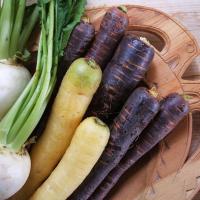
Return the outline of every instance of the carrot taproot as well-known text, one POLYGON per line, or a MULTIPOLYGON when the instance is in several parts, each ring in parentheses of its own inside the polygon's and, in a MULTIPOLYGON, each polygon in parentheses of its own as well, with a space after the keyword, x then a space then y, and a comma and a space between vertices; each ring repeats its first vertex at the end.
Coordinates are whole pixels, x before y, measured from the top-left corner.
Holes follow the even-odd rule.
POLYGON ((103 18, 101 23, 100 28, 91 47, 85 56, 96 61, 97 65, 98 63, 103 70, 111 58, 114 52, 114 51, 125 32, 127 27, 128 27, 128 17, 125 9, 123 10, 119 8, 113 7, 108 10, 103 18))
POLYGON ((108 126, 98 119, 99 118, 91 117, 82 121, 76 130, 73 138, 69 147, 66 151, 63 157, 59 163, 48 178, 37 190, 30 199, 33 200, 40 200, 44 199, 53 200, 65 200, 81 183, 89 173, 101 155, 109 139, 110 132, 108 126))
POLYGON ((84 200, 88 199, 103 180, 112 169, 116 166, 127 151, 130 145, 136 137, 138 137, 143 130, 149 123, 155 115, 159 108, 159 104, 156 98, 151 95, 146 88, 141 88, 136 89, 129 98, 119 114, 115 119, 113 124, 111 127, 111 133, 109 142, 99 160, 90 173, 83 182, 77 189, 69 198, 71 200, 80 200, 78 199, 84 200))
POLYGON ((101 119, 107 123, 111 123, 114 118, 120 110, 122 106, 126 100, 133 90, 137 85, 144 77, 150 66, 150 64, 154 56, 154 49, 146 44, 138 38, 130 34, 126 34, 128 35, 124 36, 117 49, 112 59, 104 71, 102 81, 99 88, 92 101, 85 116, 96 116, 101 119))
POLYGON ((189 110, 188 104, 180 95, 176 94, 171 94, 165 99, 161 103, 161 107, 159 112, 155 118, 142 133, 140 138, 134 143, 132 148, 128 150, 124 157, 120 162, 108 175, 89 199, 94 200, 101 200, 105 198, 109 192, 115 185, 123 174, 133 165, 144 155, 148 152, 165 137, 169 134, 184 117, 188 114, 189 110))
POLYGON ((82 20, 74 29, 71 35, 67 46, 64 51, 63 61, 65 65, 66 63, 69 65, 76 59, 80 57, 84 56, 84 54, 93 40, 95 35, 95 30, 94 26, 85 19, 86 20, 82 20))
POLYGON ((100 83, 102 74, 99 66, 93 61, 83 58, 81 58, 76 60, 72 63, 63 80, 57 96, 54 103, 45 129, 38 141, 34 144, 30 153, 32 163, 31 170, 29 177, 26 183, 22 189, 15 195, 15 199, 23 200, 28 199, 37 188, 49 175, 53 170, 63 155, 70 143, 74 132, 76 128, 79 124, 92 98, 100 83))
POLYGON ((76 25, 70 36, 67 46, 64 50, 64 54, 62 59, 61 60, 61 66, 58 71, 57 75, 58 79, 57 88, 58 89, 63 78, 67 70, 74 60, 79 59, 77 58, 83 57, 94 38, 95 34, 95 30, 94 26, 90 23, 88 18, 83 18, 80 23, 76 25))
POLYGON ((95 34, 95 30, 94 26, 90 23, 89 24, 89 19, 84 19, 78 24, 77 24, 70 36, 69 41, 66 48, 64 50, 64 54, 62 59, 61 60, 60 67, 57 74, 58 79, 57 88, 58 89, 63 78, 67 70, 73 61, 83 56, 86 52, 94 38, 95 34))

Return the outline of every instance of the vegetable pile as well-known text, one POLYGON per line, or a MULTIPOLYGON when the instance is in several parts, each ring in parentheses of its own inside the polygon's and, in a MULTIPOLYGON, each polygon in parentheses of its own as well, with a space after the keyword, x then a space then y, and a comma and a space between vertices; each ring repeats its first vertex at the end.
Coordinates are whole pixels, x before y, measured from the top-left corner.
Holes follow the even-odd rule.
POLYGON ((12 84, 12 91, 0 92, 0 199, 27 200, 40 200, 44 199, 53 200, 105 200, 110 191, 128 169, 172 131, 176 126, 189 112, 189 106, 187 102, 181 95, 174 93, 161 100, 157 92, 146 87, 140 87, 139 83, 144 79, 154 57, 154 48, 144 40, 126 32, 128 25, 127 9, 122 6, 108 9, 102 20, 99 31, 95 34, 95 29, 87 17, 81 18, 84 12, 86 0, 73 1, 67 0, 38 0, 38 3, 30 7, 25 6, 26 0, 13 1, 3 1, 0 18, 0 42, 0 60, 0 87, 12 84), (39 18, 41 27, 35 71, 32 77, 26 68, 21 65, 22 61, 27 55, 26 45, 33 28, 39 18), (32 144, 29 152, 25 149, 32 132, 38 136, 36 143, 32 144), (5 75, 10 73, 14 77, 8 82, 6 78, 1 80, 1 73, 5 75), (5 18, 9 21, 7 28, 3 29, 5 18), (15 86, 15 80, 19 79, 20 88, 15 86), (8 102, 1 109, 4 101, 8 102), (16 64, 17 60, 21 64, 16 64), (8 181, 3 181, 8 177, 8 181), (29 19, 31 24, 27 23, 29 19), (9 38, 8 42, 5 38, 9 38))

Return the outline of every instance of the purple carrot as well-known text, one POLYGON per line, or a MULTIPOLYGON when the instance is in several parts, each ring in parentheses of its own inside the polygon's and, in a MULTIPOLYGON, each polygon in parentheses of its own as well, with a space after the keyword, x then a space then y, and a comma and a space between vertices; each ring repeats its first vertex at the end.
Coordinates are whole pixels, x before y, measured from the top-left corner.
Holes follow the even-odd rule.
POLYGON ((109 192, 115 185, 123 174, 133 165, 144 155, 148 152, 165 137, 166 137, 189 112, 189 108, 188 104, 180 95, 176 94, 171 94, 165 99, 161 103, 161 107, 159 112, 155 118, 148 126, 143 132, 138 140, 133 143, 133 147, 130 149, 128 151, 118 165, 110 172, 90 198, 90 200, 102 200, 106 197, 109 192))
POLYGON ((82 20, 74 29, 71 35, 67 46, 64 51, 63 63, 64 62, 65 62, 69 65, 71 65, 72 62, 78 58, 84 56, 88 48, 92 42, 94 38, 95 34, 95 29, 93 25, 86 20, 82 20))
POLYGON ((124 36, 117 49, 111 61, 108 65, 104 71, 103 75, 102 82, 90 105, 86 116, 96 116, 105 122, 109 124, 119 112, 125 102, 130 95, 133 90, 137 85, 144 77, 150 66, 150 64, 154 56, 154 49, 146 44, 135 36, 129 34, 124 36))
POLYGON ((67 70, 74 60, 83 56, 85 56, 84 55, 91 44, 94 38, 95 34, 95 29, 93 25, 86 21, 90 21, 88 19, 86 20, 87 19, 83 20, 77 25, 76 26, 70 36, 68 44, 64 51, 64 55, 61 62, 61 67, 59 68, 58 75, 58 82, 61 82, 67 70))
POLYGON ((110 9, 109 9, 106 13, 102 20, 99 31, 98 32, 93 43, 86 56, 87 57, 94 60, 100 65, 103 70, 111 58, 114 52, 114 51, 125 32, 127 27, 128 27, 128 17, 125 10, 123 10, 119 8, 114 7, 110 9))

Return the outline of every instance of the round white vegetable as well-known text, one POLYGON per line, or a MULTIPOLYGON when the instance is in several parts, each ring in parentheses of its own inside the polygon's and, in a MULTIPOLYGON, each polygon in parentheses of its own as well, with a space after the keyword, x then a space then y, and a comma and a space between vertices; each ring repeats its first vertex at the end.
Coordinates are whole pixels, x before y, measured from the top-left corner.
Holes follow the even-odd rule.
POLYGON ((0 119, 4 116, 9 109, 20 95, 30 80, 31 76, 28 70, 24 67, 19 65, 15 65, 3 62, 0 61, 0 119))
POLYGON ((26 151, 22 154, 18 154, 14 152, 10 152, 7 148, 3 149, 0 146, 0 200, 4 200, 10 197, 18 191, 24 184, 29 176, 31 164, 30 158, 28 152, 26 151))

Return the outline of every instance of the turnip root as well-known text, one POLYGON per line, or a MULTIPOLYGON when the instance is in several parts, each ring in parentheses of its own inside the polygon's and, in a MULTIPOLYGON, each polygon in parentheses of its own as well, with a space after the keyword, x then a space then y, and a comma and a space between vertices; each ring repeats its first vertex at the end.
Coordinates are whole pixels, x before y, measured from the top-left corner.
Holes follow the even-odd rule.
POLYGON ((31 76, 29 72, 26 68, 22 66, 17 64, 7 63, 4 61, 0 61, 0 119, 3 117, 16 100, 22 92, 27 84, 30 80, 31 76))
POLYGON ((18 191, 24 184, 26 181, 29 175, 31 164, 29 154, 24 150, 25 151, 19 153, 13 152, 4 147, 0 147, 0 200, 3 200, 8 198, 18 191))

